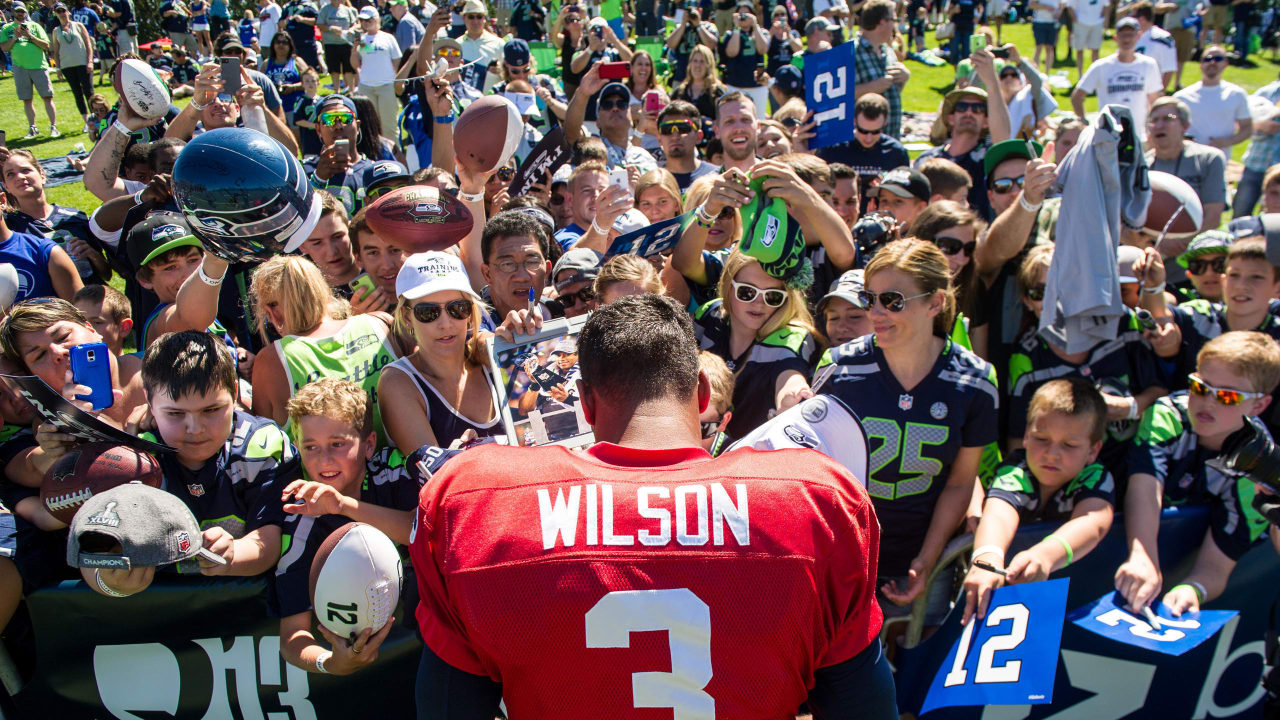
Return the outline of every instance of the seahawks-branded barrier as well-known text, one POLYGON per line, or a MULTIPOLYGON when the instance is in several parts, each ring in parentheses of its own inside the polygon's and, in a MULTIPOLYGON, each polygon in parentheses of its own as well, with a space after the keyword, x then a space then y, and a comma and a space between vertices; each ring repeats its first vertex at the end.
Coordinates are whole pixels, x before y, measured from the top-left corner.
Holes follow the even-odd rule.
MULTIPOLYGON (((140 595, 125 600, 100 597, 78 582, 36 592, 28 600, 36 637, 37 657, 34 675, 14 698, 22 718, 190 718, 194 720, 317 720, 358 717, 413 718, 413 687, 420 647, 401 610, 376 663, 353 676, 337 677, 307 673, 280 660, 277 621, 267 615, 265 581, 244 579, 164 578, 140 595)), ((1251 550, 1241 561, 1224 596, 1207 607, 1240 610, 1215 637, 1176 657, 1124 644, 1093 634, 1060 617, 1047 620, 1063 624, 1053 703, 1044 705, 942 708, 923 717, 995 720, 1102 720, 1110 718, 1260 718, 1263 635, 1272 624, 1275 602, 1280 593, 1280 559, 1269 543, 1251 550)), ((960 631, 959 612, 953 612, 939 632, 913 649, 898 653, 896 679, 902 713, 916 713, 960 631)), ((1120 518, 1098 549, 1058 576, 1071 578, 1067 612, 1094 601, 1112 588, 1112 578, 1125 553, 1125 530, 1120 518)), ((1166 512, 1161 524, 1160 549, 1167 581, 1184 576, 1204 535, 1208 515, 1204 508, 1166 512)), ((1040 540, 1051 528, 1041 525, 1021 529, 1014 543, 1015 551, 1040 540)), ((1023 643, 994 654, 996 664, 1006 664, 1035 649, 1023 643)))
MULTIPOLYGON (((1223 595, 1205 608, 1239 610, 1239 616, 1230 620, 1215 636, 1177 657, 1107 639, 1062 618, 1028 618, 1027 625, 1042 621, 1063 624, 1052 704, 939 708, 921 716, 926 720, 961 718, 976 720, 1094 720, 1128 718, 1260 718, 1263 693, 1260 685, 1265 632, 1274 625, 1276 599, 1280 597, 1280 558, 1269 541, 1249 551, 1237 566, 1223 595)), ((936 634, 911 649, 898 652, 895 677, 901 713, 918 713, 936 675, 947 672, 944 660, 961 634, 961 606, 951 613, 936 634)), ((1053 578, 1070 578, 1067 615, 1114 589, 1114 571, 1128 557, 1123 517, 1119 515, 1100 547, 1053 578)), ((1187 574, 1207 527, 1207 507, 1165 511, 1161 521, 1159 544, 1166 588, 1187 574)), ((1005 635, 988 663, 1006 667, 1026 654, 1045 651, 1005 635)), ((1042 539, 1057 526, 1035 525, 1020 529, 1008 557, 1042 539)), ((967 680, 972 683, 979 673, 970 673, 967 680)))

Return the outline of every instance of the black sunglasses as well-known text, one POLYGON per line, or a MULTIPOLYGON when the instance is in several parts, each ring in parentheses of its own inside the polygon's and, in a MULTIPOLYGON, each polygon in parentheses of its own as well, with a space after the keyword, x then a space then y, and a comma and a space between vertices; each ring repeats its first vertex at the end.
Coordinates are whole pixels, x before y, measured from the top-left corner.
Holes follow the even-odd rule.
POLYGON ((701 437, 704 439, 708 439, 714 437, 718 432, 722 419, 718 420, 712 421, 705 421, 700 423, 701 431, 701 437))
POLYGON ((1202 259, 1198 258, 1189 260, 1187 266, 1188 272, 1194 275, 1199 275, 1210 269, 1219 274, 1225 273, 1226 261, 1225 256, 1212 259, 1202 259))
POLYGON ((580 303, 586 304, 596 299, 596 295, 594 291, 591 287, 586 287, 574 293, 560 294, 557 298, 563 307, 572 307, 580 303))
POLYGON ((625 109, 629 106, 629 102, 623 99, 609 101, 605 100, 598 101, 598 109, 606 111, 613 110, 621 110, 625 109))
POLYGON ((1019 176, 1015 178, 1002 178, 991 181, 990 185, 990 189, 997 194, 1006 194, 1015 190, 1015 186, 1019 190, 1024 186, 1025 176, 1019 176))
MULTIPOLYGON (((434 322, 441 316, 442 307, 439 303, 419 302, 412 307, 413 316, 419 323, 430 324, 434 322)), ((466 320, 471 318, 473 305, 472 301, 467 299, 456 299, 445 304, 443 308, 451 317, 457 320, 466 320)))
POLYGON ((986 114, 987 110, 986 102, 957 101, 953 107, 953 111, 958 113, 967 112, 973 112, 979 114, 986 114))
POLYGON ((503 182, 509 182, 514 178, 516 171, 515 169, 508 166, 497 168, 496 175, 499 180, 503 182))
POLYGON ((1223 55, 1211 55, 1202 57, 1202 63, 1213 63, 1224 62, 1228 59, 1223 55))
POLYGON ((898 291, 888 291, 877 294, 863 289, 856 294, 860 304, 869 310, 879 301, 880 305, 890 312, 901 312, 905 307, 907 301, 931 296, 933 294, 927 292, 912 296, 906 296, 898 291))
POLYGON ((801 123, 800 119, 793 117, 788 117, 779 121, 785 127, 792 129, 799 127, 801 123))
POLYGON ((552 194, 550 201, 551 206, 558 206, 562 205, 566 202, 566 198, 564 196, 556 194, 552 194))
POLYGON ((855 124, 855 131, 860 134, 871 136, 877 136, 883 134, 883 127, 875 129, 867 129, 855 124))
POLYGON ((955 238, 939 236, 934 238, 933 242, 939 249, 943 253, 947 255, 955 255, 963 251, 966 257, 971 258, 976 247, 976 241, 969 241, 965 242, 955 238))
POLYGON ((1033 287, 1029 287, 1024 290, 1024 294, 1027 299, 1034 301, 1042 301, 1044 298, 1046 289, 1044 285, 1038 285, 1033 287))

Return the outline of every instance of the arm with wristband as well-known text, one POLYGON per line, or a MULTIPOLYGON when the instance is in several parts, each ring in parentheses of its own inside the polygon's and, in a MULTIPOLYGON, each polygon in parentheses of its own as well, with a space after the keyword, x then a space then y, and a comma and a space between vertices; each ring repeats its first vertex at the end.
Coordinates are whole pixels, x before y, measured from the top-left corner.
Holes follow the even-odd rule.
POLYGON ((1163 597, 1162 602, 1175 617, 1188 613, 1198 612, 1204 604, 1218 597, 1223 591, 1236 562, 1219 548, 1213 537, 1212 530, 1208 530, 1189 575, 1178 584, 1174 585, 1163 597))
MULTIPOLYGON (((1005 565, 1005 554, 1017 531, 1019 524, 1018 510, 1012 505, 1002 500, 989 497, 983 506, 982 516, 974 536, 974 549, 971 556, 973 563, 979 562, 1002 570, 1005 565)), ((974 615, 980 620, 985 616, 992 592, 1006 583, 1004 576, 972 563, 964 581, 965 604, 962 622, 967 624, 974 615)))
POLYGON ((1081 500, 1075 507, 1071 519, 1038 543, 1015 556, 1010 562, 1007 569, 1007 578, 1010 583, 1021 582, 1034 582, 1047 579, 1052 572, 1066 567, 1093 549, 1110 528, 1114 510, 1111 504, 1100 498, 1091 497, 1081 500))

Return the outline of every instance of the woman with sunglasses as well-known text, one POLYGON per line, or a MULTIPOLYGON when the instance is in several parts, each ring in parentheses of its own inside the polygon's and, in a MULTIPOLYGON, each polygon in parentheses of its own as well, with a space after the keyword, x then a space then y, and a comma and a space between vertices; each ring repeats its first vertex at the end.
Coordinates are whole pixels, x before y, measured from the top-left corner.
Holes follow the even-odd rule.
POLYGON ((718 76, 715 56, 711 48, 700 44, 693 48, 690 54, 686 76, 672 91, 672 98, 692 103, 704 118, 716 118, 716 100, 728 91, 718 76))
POLYGON ((261 69, 274 83, 281 97, 282 108, 286 115, 286 122, 292 124, 295 110, 304 93, 302 75, 308 68, 307 63, 296 53, 292 38, 287 32, 281 30, 272 38, 265 65, 261 69))
POLYGON ((973 253, 987 226, 974 211, 953 201, 939 201, 928 206, 915 218, 909 229, 908 235, 934 243, 947 259, 958 311, 950 337, 985 360, 987 356, 987 323, 984 310, 985 305, 980 300, 973 253))
POLYGON ((1124 471, 1128 445, 1137 430, 1137 420, 1148 407, 1169 391, 1161 383, 1157 357, 1135 313, 1131 309, 1120 319, 1115 337, 1100 341, 1087 351, 1069 354, 1039 335, 1039 323, 1045 295, 1045 286, 1053 253, 1053 245, 1035 247, 1025 258, 1018 272, 1017 281, 1023 304, 1028 312, 1024 316, 1025 330, 1014 347, 1009 361, 1008 394, 1007 447, 1011 450, 1021 448, 1025 429, 1027 408, 1035 391, 1049 380, 1062 377, 1082 377, 1094 383, 1102 394, 1108 409, 1108 427, 1099 461, 1119 477, 1128 477, 1124 471))
MULTIPOLYGON (((250 305, 265 339, 267 324, 281 337, 258 353, 252 367, 253 413, 273 420, 283 426, 288 419, 287 402, 300 387, 322 377, 335 377, 353 380, 363 387, 376 408, 378 373, 401 353, 391 331, 391 316, 379 311, 351 316, 348 302, 335 296, 318 267, 307 258, 299 256, 276 256, 255 269, 249 292, 250 305)), ((375 427, 382 439, 383 429, 379 416, 375 413, 375 427)))
POLYGON ((395 323, 416 340, 418 350, 388 365, 377 384, 388 439, 405 455, 424 445, 447 447, 469 430, 481 437, 502 434, 502 424, 494 400, 493 381, 489 374, 484 343, 478 332, 484 305, 473 290, 460 260, 450 253, 430 252, 409 256, 397 281, 398 302, 395 323))
POLYGON ((810 359, 816 348, 814 325, 806 304, 805 291, 789 287, 781 280, 766 273, 759 261, 734 249, 725 261, 718 285, 720 297, 703 305, 694 316, 695 329, 701 348, 719 355, 734 374, 733 415, 726 432, 733 438, 743 437, 778 411, 783 410, 812 395, 809 386, 810 359))
MULTIPOLYGON (((887 616, 906 616, 910 605, 922 592, 945 544, 958 529, 971 501, 984 447, 998 438, 997 391, 994 367, 949 338, 955 311, 948 260, 933 243, 910 238, 891 242, 880 249, 864 269, 865 289, 858 295, 870 316, 874 333, 827 351, 815 374, 815 391, 837 396, 862 417, 868 434, 879 441, 872 454, 866 484, 882 526, 879 567, 880 603, 887 616)), ((952 582, 941 577, 932 584, 926 607, 925 625, 939 625, 948 610, 952 582)))

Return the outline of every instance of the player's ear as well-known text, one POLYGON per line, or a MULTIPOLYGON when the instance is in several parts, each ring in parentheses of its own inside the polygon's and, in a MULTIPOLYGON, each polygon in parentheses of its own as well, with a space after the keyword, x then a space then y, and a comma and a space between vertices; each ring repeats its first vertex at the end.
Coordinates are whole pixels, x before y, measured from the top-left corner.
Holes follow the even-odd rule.
POLYGON ((711 398, 711 389, 709 379, 705 371, 700 369, 698 374, 697 401, 698 413, 700 414, 706 411, 710 404, 711 398))
POLYGON ((370 432, 364 439, 364 455, 366 460, 370 460, 378 449, 378 445, 376 432, 370 432))
POLYGON ((577 385, 578 396, 582 404, 583 416, 588 425, 595 426, 594 397, 585 381, 579 378, 577 385))

